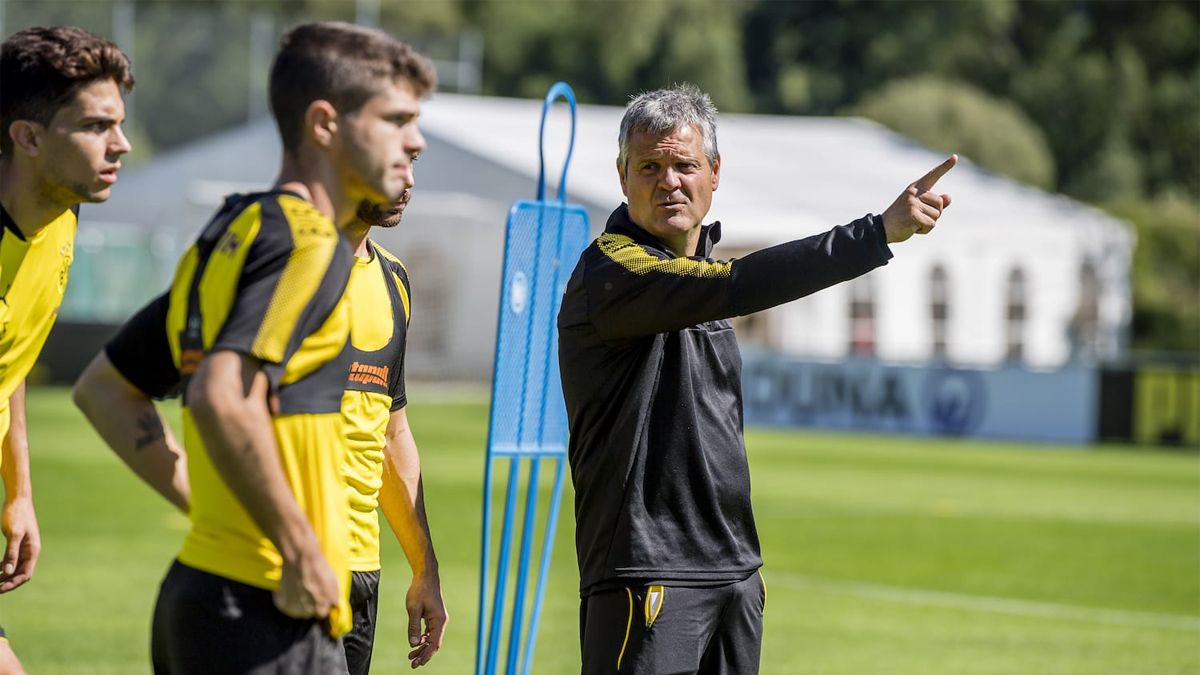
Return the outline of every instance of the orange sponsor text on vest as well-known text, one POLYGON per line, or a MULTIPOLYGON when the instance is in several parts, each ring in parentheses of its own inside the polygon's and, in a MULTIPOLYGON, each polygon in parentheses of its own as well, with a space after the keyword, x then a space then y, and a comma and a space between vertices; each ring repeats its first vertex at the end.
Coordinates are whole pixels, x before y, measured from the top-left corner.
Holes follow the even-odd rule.
POLYGON ((351 365, 348 379, 352 382, 356 382, 384 387, 388 386, 389 366, 375 366, 354 361, 351 365))

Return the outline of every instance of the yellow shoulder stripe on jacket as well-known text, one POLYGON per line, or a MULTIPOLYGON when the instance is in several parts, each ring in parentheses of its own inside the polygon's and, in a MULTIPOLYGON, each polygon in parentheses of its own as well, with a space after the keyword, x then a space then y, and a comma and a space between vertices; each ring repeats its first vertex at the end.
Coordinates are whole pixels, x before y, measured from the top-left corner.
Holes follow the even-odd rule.
POLYGON ((602 253, 634 274, 641 275, 655 273, 702 278, 728 278, 731 274, 732 263, 728 262, 713 262, 682 257, 666 260, 659 259, 649 253, 628 236, 610 233, 605 233, 595 241, 602 253))

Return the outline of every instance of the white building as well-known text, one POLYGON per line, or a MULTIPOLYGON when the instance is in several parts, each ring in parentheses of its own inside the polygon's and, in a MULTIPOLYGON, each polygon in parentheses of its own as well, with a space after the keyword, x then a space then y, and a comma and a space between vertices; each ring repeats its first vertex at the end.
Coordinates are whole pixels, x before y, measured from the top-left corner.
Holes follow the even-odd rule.
MULTIPOLYGON (((791 354, 833 359, 857 353, 903 363, 937 359, 980 366, 1019 362, 1037 368, 1054 368, 1074 359, 1114 359, 1124 354, 1131 310, 1129 271, 1134 241, 1129 226, 1088 206, 991 174, 965 161, 938 183, 955 200, 932 235, 895 245, 891 264, 860 279, 739 322, 743 339, 791 354)), ((421 123, 430 147, 416 166, 418 185, 401 227, 377 237, 407 263, 414 286, 413 328, 407 372, 417 377, 483 379, 489 376, 494 342, 503 225, 511 202, 534 197, 541 102, 440 94, 424 105, 421 123)), ((723 240, 715 255, 732 258, 761 247, 820 232, 870 212, 881 212, 910 183, 945 158, 863 119, 722 115, 718 132, 723 178, 710 217, 723 221, 723 240)), ((117 222, 167 238, 176 251, 200 228, 226 191, 267 187, 277 171, 278 145, 271 122, 264 120, 185 146, 123 176, 109 204, 85 207, 83 228, 95 239, 117 222)), ((621 107, 579 106, 574 153, 568 176, 568 200, 587 207, 596 233, 622 197, 614 168, 621 107)), ((548 169, 554 191, 569 130, 565 104, 558 104, 547 126, 548 169)))

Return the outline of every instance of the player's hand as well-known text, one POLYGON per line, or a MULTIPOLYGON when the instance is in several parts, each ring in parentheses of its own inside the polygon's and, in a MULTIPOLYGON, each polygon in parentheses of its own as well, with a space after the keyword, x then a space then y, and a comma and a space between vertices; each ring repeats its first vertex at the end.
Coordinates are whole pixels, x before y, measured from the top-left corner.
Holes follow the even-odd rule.
POLYGON ((6 503, 0 516, 0 526, 6 541, 3 559, 0 563, 0 593, 10 592, 31 579, 40 551, 40 535, 32 500, 27 498, 18 498, 6 503))
POLYGON ((339 594, 339 585, 335 573, 319 549, 302 553, 293 560, 284 559, 279 586, 273 595, 275 605, 284 614, 294 618, 327 617, 333 608, 338 604, 339 594))
POLYGON ((884 212, 882 216, 888 243, 904 242, 914 234, 926 234, 932 230, 941 214, 951 203, 950 194, 935 194, 932 190, 937 181, 957 164, 957 155, 951 155, 949 158, 909 186, 884 212))
POLYGON ((406 606, 409 618, 408 633, 409 643, 412 648, 408 655, 413 669, 428 663, 442 646, 448 616, 442 596, 438 574, 434 574, 425 576, 415 576, 406 597, 406 606), (422 620, 425 624, 422 630, 422 620))

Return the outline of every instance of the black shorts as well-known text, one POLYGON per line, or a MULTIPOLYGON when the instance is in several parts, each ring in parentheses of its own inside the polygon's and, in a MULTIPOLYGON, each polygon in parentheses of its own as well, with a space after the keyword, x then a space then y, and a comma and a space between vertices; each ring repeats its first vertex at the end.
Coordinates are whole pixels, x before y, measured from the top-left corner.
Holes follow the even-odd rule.
POLYGON ((580 613, 582 669, 583 675, 623 673, 642 675, 657 675, 665 673, 696 673, 700 675, 755 675, 759 668, 765 588, 760 575, 756 573, 741 581, 706 587, 634 586, 602 591, 582 598, 580 613))
POLYGON ((378 606, 378 592, 380 577, 380 570, 365 572, 352 572, 351 578, 350 601, 352 612, 353 626, 350 632, 343 637, 344 650, 349 675, 367 675, 370 669, 378 606))
POLYGON ((5 638, 6 640, 6 634, 2 626, 0 626, 0 638, 5 638))
POLYGON ((153 668, 156 675, 210 675, 216 673, 232 675, 340 675, 345 673, 345 661, 339 642, 328 635, 321 620, 288 618, 275 607, 271 591, 251 586, 189 567, 177 561, 171 567, 162 583, 154 613, 151 646, 153 668))

